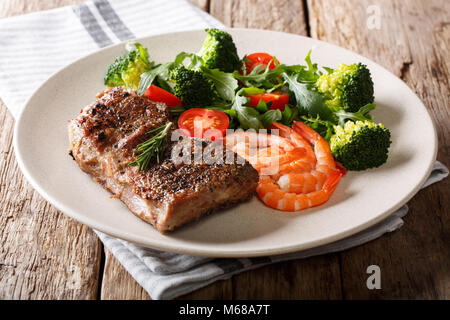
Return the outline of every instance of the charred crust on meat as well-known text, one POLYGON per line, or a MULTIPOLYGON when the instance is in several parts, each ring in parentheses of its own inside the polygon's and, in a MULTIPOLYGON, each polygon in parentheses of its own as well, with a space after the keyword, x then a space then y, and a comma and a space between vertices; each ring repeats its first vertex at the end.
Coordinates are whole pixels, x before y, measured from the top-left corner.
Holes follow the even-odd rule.
MULTIPOLYGON (((218 190, 226 188, 236 183, 244 186, 256 182, 258 178, 257 172, 247 163, 243 165, 234 163, 230 164, 208 164, 204 163, 196 164, 182 164, 177 166, 170 158, 166 158, 160 165, 151 166, 147 172, 136 172, 130 175, 135 186, 135 192, 140 196, 146 199, 161 200, 178 195, 194 194, 207 192, 211 193, 218 190)), ((204 149, 212 142, 204 139, 201 144, 204 149)), ((225 148, 223 154, 225 156, 225 148)), ((191 143, 194 143, 192 138, 191 143)))
MULTIPOLYGON (((159 163, 150 164, 148 170, 138 172, 137 167, 128 165, 136 159, 134 152, 137 145, 150 137, 149 131, 172 121, 167 105, 153 102, 145 96, 138 96, 135 90, 117 87, 108 89, 98 94, 95 102, 85 107, 80 115, 69 122, 69 129, 72 130, 70 154, 83 170, 91 175, 107 189, 114 193, 107 185, 111 180, 122 188, 126 187, 133 196, 148 204, 148 212, 143 214, 142 207, 131 211, 146 221, 152 224, 161 232, 166 232, 210 212, 229 207, 250 198, 255 192, 259 174, 249 163, 241 159, 243 164, 236 163, 226 164, 224 160, 210 164, 200 158, 201 162, 194 162, 199 157, 197 153, 214 146, 212 141, 203 139, 185 138, 175 142, 168 139, 165 151, 159 163), (176 147, 181 147, 181 156, 189 161, 175 163, 172 157, 172 150, 176 147), (160 215, 152 211, 154 207, 165 208, 166 212, 160 215), (185 208, 191 206, 191 210, 185 219, 182 215, 185 208), (162 222, 160 217, 169 217, 162 222), (171 217, 179 218, 181 214, 181 219, 177 220, 171 217)), ((214 147, 210 154, 222 160, 229 159, 230 150, 223 148, 222 159, 214 147)), ((114 191, 124 202, 122 192, 114 191)), ((168 135, 170 138, 174 129, 173 125, 168 135)), ((233 153, 234 160, 239 157, 233 153)))
POLYGON ((97 136, 98 141, 102 141, 106 139, 106 137, 105 132, 101 132, 98 134, 98 138, 97 136))

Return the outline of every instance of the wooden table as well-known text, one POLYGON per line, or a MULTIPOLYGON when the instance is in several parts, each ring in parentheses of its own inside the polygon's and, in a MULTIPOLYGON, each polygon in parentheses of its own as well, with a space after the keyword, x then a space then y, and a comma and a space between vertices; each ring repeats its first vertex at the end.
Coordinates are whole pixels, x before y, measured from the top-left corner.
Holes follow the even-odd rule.
MULTIPOLYGON (((311 0, 191 0, 196 5, 229 26, 269 29, 305 35, 333 43, 367 56, 390 70, 406 82, 421 98, 435 122, 439 139, 438 159, 449 167, 450 163, 449 109, 450 41, 450 2, 443 0, 425 1, 353 0, 345 1, 311 0)), ((185 296, 180 299, 373 299, 450 299, 450 222, 449 179, 419 192, 409 203, 410 210, 401 229, 369 243, 347 251, 296 261, 280 263, 237 275, 228 280, 220 281, 185 296), (368 290, 366 286, 366 268, 373 264, 381 267, 382 290, 368 290)), ((91 229, 65 216, 44 200, 26 181, 17 165, 12 147, 14 121, 4 104, 0 103, 0 299, 150 299, 146 293, 103 246, 91 229)), ((81 2, 80 0, 2 0, 0 4, 0 18, 81 2)))

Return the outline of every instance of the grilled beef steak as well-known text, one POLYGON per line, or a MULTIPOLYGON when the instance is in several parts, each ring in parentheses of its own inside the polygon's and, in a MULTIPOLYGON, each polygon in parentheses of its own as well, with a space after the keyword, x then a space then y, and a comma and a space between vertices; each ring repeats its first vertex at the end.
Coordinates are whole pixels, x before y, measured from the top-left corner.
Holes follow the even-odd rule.
POLYGON ((248 199, 254 194, 258 178, 256 170, 247 162, 241 158, 231 164, 224 164, 226 156, 233 152, 224 148, 222 154, 215 154, 212 141, 200 139, 186 138, 173 142, 168 134, 167 145, 161 162, 150 164, 148 170, 139 172, 138 167, 128 165, 136 159, 134 152, 137 145, 150 137, 148 132, 170 121, 170 115, 165 104, 154 103, 144 96, 138 96, 135 91, 117 87, 108 89, 97 95, 97 100, 92 104, 84 108, 78 116, 69 122, 70 153, 83 171, 92 175, 94 179, 126 204, 133 213, 153 225, 162 233, 169 231, 203 215, 219 209, 228 207, 248 199), (185 161, 197 159, 195 155, 209 147, 215 160, 224 159, 214 163, 207 161, 185 161), (179 154, 178 158, 173 158, 171 154, 179 154))

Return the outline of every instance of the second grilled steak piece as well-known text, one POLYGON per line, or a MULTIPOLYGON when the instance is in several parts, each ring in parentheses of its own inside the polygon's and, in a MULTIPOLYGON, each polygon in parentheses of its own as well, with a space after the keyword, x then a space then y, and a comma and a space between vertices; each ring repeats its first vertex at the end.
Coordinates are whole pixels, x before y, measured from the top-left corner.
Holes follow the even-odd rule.
POLYGON ((70 151, 82 170, 92 175, 95 181, 100 183, 124 202, 134 214, 153 225, 162 233, 172 230, 205 214, 234 205, 251 198, 255 191, 258 178, 256 170, 247 162, 241 158, 230 164, 224 164, 225 158, 231 151, 226 149, 220 154, 215 154, 216 163, 185 161, 196 158, 195 151, 200 152, 206 148, 215 149, 211 141, 185 138, 178 142, 170 142, 170 134, 163 160, 160 164, 152 164, 147 171, 138 172, 138 167, 128 165, 135 160, 134 151, 137 145, 149 138, 148 132, 170 121, 170 115, 165 105, 152 102, 146 97, 138 96, 135 91, 121 88, 110 88, 99 94, 96 101, 82 110, 78 116, 69 122, 70 151), (173 150, 176 154, 180 153, 184 161, 173 161, 171 155, 173 150), (217 163, 218 158, 224 160, 217 163))

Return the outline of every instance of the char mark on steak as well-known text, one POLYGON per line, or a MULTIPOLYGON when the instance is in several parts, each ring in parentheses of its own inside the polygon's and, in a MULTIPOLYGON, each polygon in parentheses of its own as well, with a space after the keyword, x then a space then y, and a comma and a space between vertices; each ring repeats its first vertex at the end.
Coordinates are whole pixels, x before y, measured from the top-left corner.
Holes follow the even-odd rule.
MULTIPOLYGON (((255 191, 258 178, 256 170, 242 158, 229 164, 226 160, 213 163, 189 161, 174 161, 172 155, 173 150, 188 150, 190 160, 196 158, 195 151, 200 152, 209 147, 214 147, 209 140, 187 138, 172 142, 169 134, 165 153, 161 162, 151 164, 146 171, 137 171, 138 167, 128 165, 136 159, 134 152, 137 145, 149 138, 148 132, 165 124, 171 120, 167 105, 153 102, 144 96, 138 96, 134 90, 117 87, 107 89, 97 95, 97 100, 83 109, 79 115, 69 122, 69 151, 82 170, 92 175, 94 179, 124 202, 134 214, 153 225, 162 233, 172 230, 203 215, 220 209, 229 207, 251 198, 255 191), (193 147, 201 145, 200 149, 193 147)), ((215 159, 224 159, 231 151, 224 148, 221 154, 215 154, 215 159)))

